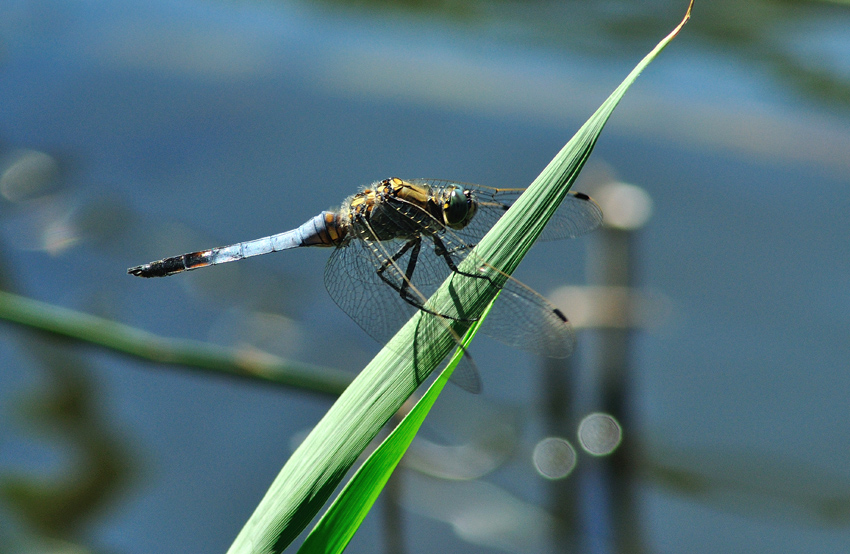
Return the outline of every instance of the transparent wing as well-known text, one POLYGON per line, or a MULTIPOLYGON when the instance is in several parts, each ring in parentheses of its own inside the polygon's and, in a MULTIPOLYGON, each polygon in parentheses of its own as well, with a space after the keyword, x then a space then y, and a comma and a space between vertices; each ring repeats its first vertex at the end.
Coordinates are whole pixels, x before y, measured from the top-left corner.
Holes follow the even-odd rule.
MULTIPOLYGON (((386 344, 397 331, 416 311, 415 307, 406 302, 380 279, 378 272, 382 260, 376 257, 368 244, 362 240, 356 239, 350 241, 347 245, 336 248, 329 259, 325 268, 324 281, 329 294, 336 304, 373 338, 382 344, 386 344)), ((390 272, 396 272, 394 267, 390 272)))
MULTIPOLYGON (((472 280, 471 285, 487 288, 501 288, 501 293, 480 331, 512 347, 535 354, 556 358, 566 358, 572 353, 575 343, 574 332, 566 316, 534 290, 515 279, 506 275, 472 253, 456 234, 447 229, 437 236, 448 252, 455 252, 453 262, 457 267, 464 258, 474 257, 475 273, 465 274, 472 280)), ((437 275, 441 271, 447 276, 452 271, 443 257, 437 257, 432 246, 426 253, 423 245, 422 259, 417 265, 417 273, 420 267, 430 275, 437 275)), ((450 303, 439 307, 441 313, 450 318, 464 318, 469 316, 458 311, 458 306, 450 303)), ((415 274, 412 281, 417 282, 415 274)))
POLYGON ((514 348, 534 354, 554 358, 568 358, 575 348, 575 336, 571 325, 565 316, 545 298, 516 279, 510 277, 505 283, 500 294, 491 311, 481 328, 482 332, 495 339, 514 348))
MULTIPOLYGON (((475 273, 465 274, 481 287, 501 288, 502 292, 481 329, 482 332, 506 344, 525 351, 557 358, 567 358, 574 348, 575 340, 573 330, 566 317, 543 297, 519 281, 500 272, 484 260, 476 258, 474 262, 475 273)), ((409 279, 426 297, 430 297, 433 292, 464 259, 476 255, 471 253, 474 244, 464 240, 462 232, 455 232, 438 225, 428 225, 429 236, 422 236, 422 243, 415 269, 409 279)), ((422 211, 417 206, 400 203, 392 214, 400 226, 407 224, 414 218, 422 220, 422 211)), ((468 314, 460 312, 457 304, 450 303, 438 307, 440 313, 446 318, 455 319, 469 318, 468 314)), ((400 263, 399 268, 406 267, 404 263, 400 263)))
MULTIPOLYGON (((407 241, 376 241, 367 229, 353 225, 351 231, 354 235, 347 245, 336 248, 329 259, 325 269, 324 282, 331 298, 368 334, 380 343, 385 345, 398 330, 405 323, 418 311, 417 307, 404 299, 389 283, 393 283, 398 289, 406 283, 406 273, 412 253, 412 247, 394 260, 394 256, 407 245, 407 241)), ((429 282, 438 278, 433 271, 437 266, 428 263, 427 259, 421 268, 417 259, 415 274, 428 284, 419 285, 408 282, 406 289, 413 301, 423 305, 448 274, 449 270, 443 271, 443 276, 436 284, 429 282)), ((480 392, 481 384, 477 369, 468 354, 457 367, 451 379, 455 384, 472 393, 480 392)), ((448 325, 448 320, 435 316, 426 316, 417 334, 420 341, 427 341, 429 334, 435 333, 448 325)))

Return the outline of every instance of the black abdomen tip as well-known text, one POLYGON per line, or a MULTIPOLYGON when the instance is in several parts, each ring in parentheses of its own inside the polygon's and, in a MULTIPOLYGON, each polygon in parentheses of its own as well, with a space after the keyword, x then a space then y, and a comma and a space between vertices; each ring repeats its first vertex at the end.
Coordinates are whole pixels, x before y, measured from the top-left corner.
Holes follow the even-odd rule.
MULTIPOLYGON (((166 273, 157 270, 157 263, 153 263, 134 267, 128 269, 127 273, 132 275, 146 278, 166 275, 166 273)), ((158 267, 161 269, 161 265, 158 267)))
POLYGON ((162 277, 181 272, 187 269, 184 263, 183 256, 179 256, 133 267, 128 269, 128 274, 146 278, 157 277, 162 277))

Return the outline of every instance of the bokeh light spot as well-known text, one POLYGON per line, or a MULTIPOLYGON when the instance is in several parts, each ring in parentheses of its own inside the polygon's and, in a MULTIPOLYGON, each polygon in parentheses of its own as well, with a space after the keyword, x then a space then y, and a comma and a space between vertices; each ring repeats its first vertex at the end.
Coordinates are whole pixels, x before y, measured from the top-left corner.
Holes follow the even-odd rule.
POLYGON ((594 192, 594 197, 600 205, 604 214, 604 226, 626 230, 632 230, 642 227, 652 215, 652 199, 642 188, 625 183, 615 182, 603 186, 594 192))
POLYGON ((533 462, 536 469, 541 476, 552 480, 561 479, 569 475, 575 467, 577 458, 575 449, 567 440, 559 437, 549 437, 540 441, 535 447, 533 453, 533 462))
POLYGON ((584 418, 579 424, 578 435, 579 441, 583 449, 590 454, 596 456, 603 456, 612 453, 619 445, 622 439, 622 429, 618 421, 608 414, 600 413, 592 413, 584 418))
POLYGON ((59 165, 53 157, 43 152, 31 150, 18 150, 5 157, 0 163, 0 195, 12 202, 18 202, 42 195, 50 191, 55 187, 59 177, 59 165))

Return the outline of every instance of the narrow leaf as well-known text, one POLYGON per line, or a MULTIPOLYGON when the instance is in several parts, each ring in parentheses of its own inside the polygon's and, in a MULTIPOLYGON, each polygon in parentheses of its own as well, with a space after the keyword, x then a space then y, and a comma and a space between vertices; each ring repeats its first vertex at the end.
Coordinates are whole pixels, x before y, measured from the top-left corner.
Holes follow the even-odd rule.
MULTIPOLYGON (((417 433, 423 422, 463 355, 461 349, 457 349, 451 361, 412 409, 392 432, 361 466, 311 532, 299 550, 299 554, 331 554, 343 551, 372 506, 417 433)), ((464 348, 468 346, 486 316, 486 312, 469 330, 462 343, 464 348)))

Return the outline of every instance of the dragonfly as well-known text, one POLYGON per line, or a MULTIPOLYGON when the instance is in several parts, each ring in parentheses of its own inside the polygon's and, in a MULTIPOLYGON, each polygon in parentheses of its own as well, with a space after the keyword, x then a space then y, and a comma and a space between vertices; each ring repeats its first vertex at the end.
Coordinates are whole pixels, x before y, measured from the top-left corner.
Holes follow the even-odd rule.
MULTIPOLYGON (((390 178, 371 184, 345 200, 338 209, 319 213, 297 228, 263 238, 170 257, 127 269, 129 274, 142 277, 161 277, 256 256, 301 247, 321 247, 334 248, 324 270, 324 283, 330 296, 365 332, 384 345, 417 310, 446 327, 454 320, 470 323, 476 319, 458 311, 457 305, 431 306, 427 300, 450 274, 475 280, 479 285, 500 288, 500 295, 480 331, 518 349, 557 358, 570 356, 576 339, 565 314, 532 289, 476 257, 473 248, 525 189, 517 188, 494 188, 447 180, 390 178), (462 271, 460 263, 469 258, 475 262, 475 271, 462 271)), ((569 192, 541 235, 540 240, 574 238, 600 227, 603 215, 597 203, 585 193, 569 192)), ((472 393, 480 391, 480 381, 472 363, 453 380, 472 393)))

